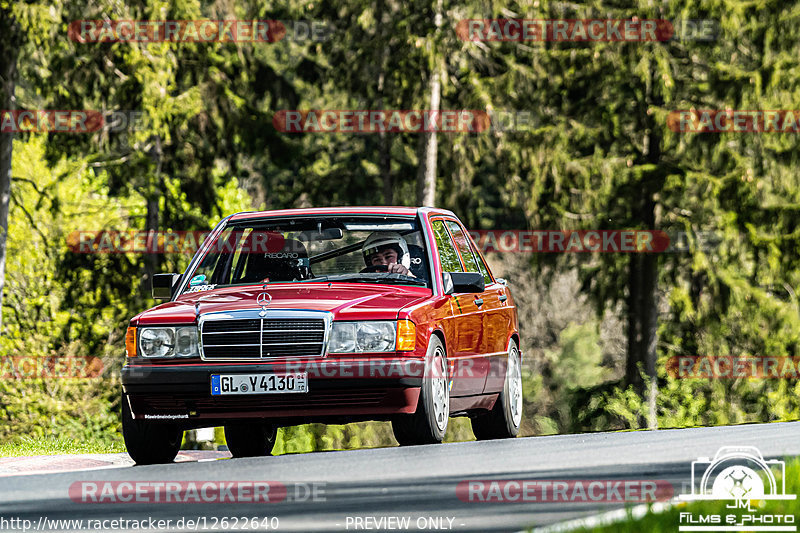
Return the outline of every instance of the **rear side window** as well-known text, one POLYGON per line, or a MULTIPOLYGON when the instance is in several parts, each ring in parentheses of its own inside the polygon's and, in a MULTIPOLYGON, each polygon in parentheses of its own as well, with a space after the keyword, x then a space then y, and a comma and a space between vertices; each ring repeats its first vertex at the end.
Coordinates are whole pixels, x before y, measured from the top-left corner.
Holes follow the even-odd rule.
POLYGON ((447 221, 447 225, 452 235, 454 241, 460 253, 465 266, 466 272, 479 273, 480 271, 477 263, 473 255, 466 236, 459 225, 452 221, 447 221))
POLYGON ((439 252, 440 261, 442 270, 446 272, 458 272, 462 271, 462 267, 455 249, 442 220, 437 220, 432 222, 432 226, 437 248, 439 252))

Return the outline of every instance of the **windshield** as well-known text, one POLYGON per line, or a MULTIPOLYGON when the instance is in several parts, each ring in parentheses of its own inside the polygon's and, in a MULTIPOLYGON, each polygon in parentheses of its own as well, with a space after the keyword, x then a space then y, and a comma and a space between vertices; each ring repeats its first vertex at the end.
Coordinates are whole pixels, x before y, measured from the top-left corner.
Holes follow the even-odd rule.
POLYGON ((272 283, 305 283, 317 281, 396 284, 430 287, 427 250, 417 219, 408 217, 332 217, 326 216, 288 219, 260 219, 235 222, 228 225, 211 244, 204 257, 189 275, 183 293, 198 292, 220 287, 272 283))

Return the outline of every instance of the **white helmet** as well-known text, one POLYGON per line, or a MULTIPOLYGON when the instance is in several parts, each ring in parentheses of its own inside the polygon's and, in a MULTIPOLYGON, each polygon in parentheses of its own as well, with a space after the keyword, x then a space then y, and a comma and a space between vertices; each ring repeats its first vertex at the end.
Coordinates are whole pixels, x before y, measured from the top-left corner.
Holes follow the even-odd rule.
POLYGON ((411 260, 407 244, 404 238, 397 232, 390 231, 388 232, 374 232, 365 240, 362 248, 365 264, 368 266, 372 265, 368 258, 374 254, 387 247, 395 250, 398 255, 398 262, 407 268, 410 268, 411 260))

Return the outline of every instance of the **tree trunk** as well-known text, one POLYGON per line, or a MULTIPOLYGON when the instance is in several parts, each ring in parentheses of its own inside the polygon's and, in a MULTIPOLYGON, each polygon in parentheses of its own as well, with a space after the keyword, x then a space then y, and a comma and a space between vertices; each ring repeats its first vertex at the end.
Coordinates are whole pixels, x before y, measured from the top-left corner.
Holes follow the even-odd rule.
POLYGON ((645 254, 643 258, 642 279, 642 303, 641 348, 645 363, 644 368, 649 381, 647 394, 648 406, 648 429, 657 429, 656 399, 658 390, 657 385, 657 320, 658 316, 657 293, 658 257, 654 254, 645 254))
POLYGON ((142 286, 144 296, 148 294, 152 286, 152 281, 159 265, 157 234, 159 227, 159 202, 164 190, 161 168, 163 157, 160 136, 156 136, 154 142, 155 143, 150 155, 156 160, 156 173, 153 186, 149 188, 146 204, 146 213, 145 230, 147 234, 147 243, 145 261, 145 273, 142 286))
POLYGON ((640 297, 641 289, 642 255, 638 254, 631 254, 629 260, 629 271, 627 283, 628 287, 627 304, 627 347, 626 370, 626 381, 628 385, 632 385, 640 394, 642 391, 641 364, 643 357, 640 351, 641 325, 641 301, 640 297))
MULTIPOLYGON (((437 158, 438 146, 436 131, 423 132, 420 150, 420 162, 417 177, 417 202, 419 206, 435 206, 437 158)), ((436 28, 435 32, 436 36, 432 53, 433 55, 432 69, 429 86, 430 104, 428 109, 431 114, 431 122, 438 121, 438 113, 440 106, 441 89, 440 82, 440 63, 436 44, 438 40, 439 28, 441 27, 443 6, 442 0, 437 1, 434 23, 436 28)))
POLYGON ((157 236, 159 216, 159 197, 157 193, 151 192, 151 196, 146 200, 146 215, 145 230, 147 234, 146 246, 145 265, 144 290, 145 294, 149 290, 149 286, 157 269, 157 255, 152 252, 157 247, 157 236))
POLYGON ((393 194, 393 178, 391 172, 390 145, 389 139, 386 132, 380 132, 380 169, 383 179, 383 193, 385 205, 389 206, 394 205, 393 194))
MULTIPOLYGON (((657 329, 658 307, 657 296, 658 256, 654 254, 638 254, 631 254, 629 267, 627 313, 627 339, 628 351, 626 363, 626 379, 628 384, 633 386, 648 405, 648 414, 647 425, 651 430, 657 427, 656 411, 657 379, 657 329), (647 378, 648 384, 647 389, 641 375, 642 369, 647 378)), ((655 218, 654 203, 648 202, 650 209, 649 213, 655 218)))
MULTIPOLYGON (((377 83, 378 103, 378 109, 383 110, 385 105, 385 76, 390 52, 388 43, 386 41, 386 25, 385 16, 387 12, 386 4, 384 0, 379 0, 377 4, 377 11, 380 15, 379 28, 379 43, 381 43, 381 54, 379 62, 379 67, 377 83)), ((379 131, 379 167, 383 183, 383 189, 384 205, 390 206, 394 204, 393 195, 393 178, 391 172, 390 145, 390 140, 388 134, 384 131, 379 131)))
MULTIPOLYGON (((657 429, 656 401, 657 397, 657 374, 658 264, 658 255, 653 253, 631 254, 628 284, 628 354, 626 364, 626 381, 635 387, 648 406, 647 426, 651 429, 657 429), (643 370, 647 378, 647 391, 641 377, 640 370, 643 370)), ((656 170, 648 171, 642 180, 641 194, 636 208, 635 216, 644 227, 655 231, 661 223, 656 198, 662 178, 660 169, 661 149, 657 126, 654 122, 652 116, 642 112, 642 121, 644 133, 642 145, 642 157, 645 163, 653 166, 656 170)), ((654 104, 652 94, 652 70, 646 81, 644 110, 648 109, 654 104)))
MULTIPOLYGON (((2 9, 0 13, 0 70, 0 111, 11 110, 13 104, 17 73, 17 59, 21 42, 21 37, 17 23, 9 11, 2 9)), ((2 305, 5 280, 5 269, 7 250, 8 218, 9 212, 12 169, 13 132, 0 133, 0 335, 2 335, 2 305)))

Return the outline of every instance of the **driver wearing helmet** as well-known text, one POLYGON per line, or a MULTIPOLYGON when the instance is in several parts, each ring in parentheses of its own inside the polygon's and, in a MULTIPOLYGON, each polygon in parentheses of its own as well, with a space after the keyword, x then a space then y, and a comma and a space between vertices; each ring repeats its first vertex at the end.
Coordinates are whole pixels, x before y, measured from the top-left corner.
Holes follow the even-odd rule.
POLYGON ((404 238, 398 232, 374 232, 366 239, 362 247, 362 251, 367 268, 361 271, 385 271, 380 267, 385 264, 387 273, 397 273, 414 277, 409 270, 411 260, 407 244, 404 238))

